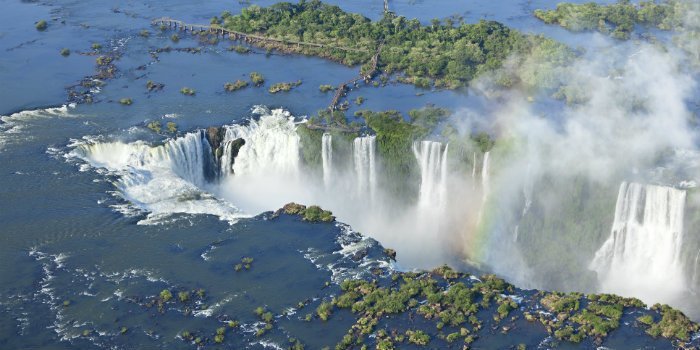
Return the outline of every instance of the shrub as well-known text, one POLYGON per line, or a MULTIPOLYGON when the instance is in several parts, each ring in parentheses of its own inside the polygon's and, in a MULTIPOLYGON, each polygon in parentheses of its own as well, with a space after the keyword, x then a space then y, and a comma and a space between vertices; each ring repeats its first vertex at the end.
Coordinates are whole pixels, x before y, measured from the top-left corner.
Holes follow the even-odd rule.
POLYGON ((36 21, 35 27, 37 30, 42 31, 46 30, 48 26, 47 22, 45 20, 41 20, 37 22, 36 21))
POLYGON ((123 98, 119 100, 119 103, 123 105, 131 105, 133 102, 131 98, 123 98))
POLYGON ((146 38, 150 36, 150 32, 149 31, 144 29, 145 30, 141 30, 139 34, 142 37, 146 38))
POLYGON ((317 314, 321 320, 325 321, 329 318, 332 313, 332 309, 333 307, 332 303, 328 302, 324 302, 320 304, 316 310, 317 314))
POLYGON ((172 34, 170 38, 172 41, 176 43, 179 42, 180 39, 178 35, 176 34, 172 34))
POLYGON ((112 61, 113 59, 109 56, 99 56, 98 58, 97 56, 96 62, 98 66, 104 66, 109 65, 112 61))
POLYGON ((186 87, 182 87, 180 91, 183 95, 191 96, 195 95, 196 91, 194 89, 186 87))
POLYGON ((412 331, 410 330, 405 333, 407 334, 409 343, 413 343, 414 344, 423 346, 427 345, 430 341, 430 339, 429 335, 424 332, 420 330, 412 331))
POLYGON ((268 90, 271 94, 275 94, 281 91, 289 91, 298 86, 301 85, 301 80, 297 80, 296 82, 288 83, 281 83, 273 84, 268 90))
POLYGON ((334 87, 331 85, 329 84, 319 85, 319 90, 324 93, 334 90, 334 87))
POLYGON ((91 46, 92 49, 95 50, 100 50, 102 47, 102 45, 98 43, 93 43, 91 46))
POLYGON ((265 81, 264 76, 261 74, 257 72, 251 72, 249 76, 251 81, 255 86, 259 86, 263 84, 265 81))
POLYGON ((234 51, 237 53, 242 54, 246 54, 251 52, 251 49, 247 47, 240 45, 233 45, 228 48, 229 51, 234 51))
POLYGON ((164 290, 160 292, 160 297, 164 303, 172 299, 172 294, 169 290, 165 289, 164 290))
POLYGON ((63 48, 60 52, 61 55, 65 57, 69 56, 70 54, 70 50, 66 48, 63 48))
POLYGON ((175 122, 168 122, 166 123, 166 127, 168 131, 168 132, 172 133, 176 133, 177 131, 177 126, 175 122))
POLYGON ((232 92, 244 88, 248 86, 248 82, 246 81, 240 80, 236 80, 234 83, 228 82, 224 84, 224 89, 228 92, 232 92))
POLYGON ((160 121, 152 121, 147 124, 147 127, 153 131, 157 133, 160 133, 161 131, 161 125, 160 121))
POLYGON ((178 297, 180 301, 184 303, 188 301, 189 301, 190 297, 190 293, 186 291, 182 291, 178 293, 178 297))
POLYGON ((334 220, 334 217, 332 216, 332 212, 321 209, 319 206, 310 206, 303 212, 303 220, 311 222, 330 222, 334 220))

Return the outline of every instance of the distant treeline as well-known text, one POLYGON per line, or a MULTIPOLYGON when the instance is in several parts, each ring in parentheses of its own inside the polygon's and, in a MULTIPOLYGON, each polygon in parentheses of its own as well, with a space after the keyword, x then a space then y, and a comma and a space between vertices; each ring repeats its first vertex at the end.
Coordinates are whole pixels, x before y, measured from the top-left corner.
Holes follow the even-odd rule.
MULTIPOLYGON (((361 15, 344 12, 339 7, 325 4, 317 0, 303 1, 295 4, 283 2, 265 8, 255 5, 246 8, 237 16, 225 11, 220 17, 213 18, 212 22, 234 31, 259 34, 287 41, 315 43, 329 46, 322 48, 306 45, 289 45, 285 49, 292 52, 325 57, 350 65, 368 64, 380 43, 384 43, 379 60, 380 69, 387 73, 402 72, 405 76, 403 80, 424 87, 458 88, 465 85, 479 75, 500 68, 509 57, 527 57, 534 51, 543 50, 558 60, 572 54, 566 46, 540 36, 526 35, 495 21, 485 21, 469 24, 451 19, 433 20, 430 25, 422 25, 419 21, 388 13, 379 21, 373 21, 361 15)), ((528 81, 515 74, 508 77, 501 77, 500 82, 506 85, 522 83, 526 85, 537 85, 538 81, 528 81)))
POLYGON ((643 25, 664 30, 672 30, 683 24, 684 15, 688 10, 686 2, 675 0, 667 0, 658 3, 652 0, 640 2, 636 4, 632 3, 628 0, 620 0, 616 3, 605 5, 598 4, 593 2, 581 4, 569 3, 559 3, 555 10, 535 10, 535 16, 546 23, 551 24, 557 24, 571 31, 591 31, 595 30, 618 39, 629 39, 635 25, 643 25))

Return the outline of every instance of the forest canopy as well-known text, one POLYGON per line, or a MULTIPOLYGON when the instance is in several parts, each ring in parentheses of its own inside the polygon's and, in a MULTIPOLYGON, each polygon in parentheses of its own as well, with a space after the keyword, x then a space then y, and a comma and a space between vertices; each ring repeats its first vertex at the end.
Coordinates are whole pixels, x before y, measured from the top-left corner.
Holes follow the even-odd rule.
POLYGON ((555 10, 543 10, 539 9, 534 12, 536 17, 548 24, 557 24, 571 31, 598 31, 618 39, 629 39, 635 25, 643 25, 669 31, 680 25, 683 9, 683 3, 673 0, 668 0, 658 3, 652 0, 642 1, 636 4, 632 3, 628 0, 619 0, 613 4, 603 5, 592 2, 580 4, 570 3, 559 3, 555 10))
MULTIPOLYGON (((386 73, 404 73, 404 81, 425 86, 427 79, 437 87, 457 88, 465 85, 480 74, 500 68, 510 56, 524 57, 541 45, 545 45, 560 52, 571 53, 566 46, 541 36, 526 35, 497 22, 483 20, 476 23, 456 23, 451 19, 432 21, 430 25, 423 25, 416 19, 411 19, 388 12, 378 21, 372 21, 364 16, 345 12, 337 6, 325 4, 317 0, 303 1, 295 4, 285 2, 266 7, 254 5, 244 9, 238 16, 225 11, 220 17, 216 17, 211 21, 229 30, 266 36, 286 42, 321 44, 325 47, 306 45, 288 45, 285 49, 292 52, 325 57, 350 65, 367 64, 383 42, 382 50, 379 59, 379 67, 386 73)), ((515 79, 506 79, 511 85, 515 79)), ((568 55, 559 53, 558 57, 568 55)))

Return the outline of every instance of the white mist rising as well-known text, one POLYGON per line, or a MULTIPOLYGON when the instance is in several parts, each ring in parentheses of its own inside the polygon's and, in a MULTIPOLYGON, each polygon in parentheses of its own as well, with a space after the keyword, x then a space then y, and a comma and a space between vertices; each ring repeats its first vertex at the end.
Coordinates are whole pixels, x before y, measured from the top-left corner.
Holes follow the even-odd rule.
POLYGON ((307 169, 300 158, 302 148, 295 121, 283 110, 268 111, 248 125, 226 126, 224 145, 243 137, 245 143, 234 160, 229 147, 224 147, 219 181, 205 183, 209 150, 201 132, 194 132, 155 148, 138 142, 81 145, 74 151, 96 167, 104 167, 121 175, 117 187, 134 204, 155 213, 208 213, 231 219, 275 209, 288 202, 316 204, 333 211, 340 221, 398 251, 399 264, 406 268, 428 268, 468 260, 525 287, 593 292, 605 291, 643 298, 646 303, 663 302, 686 308, 688 302, 677 296, 698 287, 699 231, 682 223, 690 217, 684 207, 700 205, 691 192, 678 189, 700 179, 700 167, 687 165, 698 158, 697 133, 688 122, 693 119, 686 102, 695 98, 696 80, 687 70, 680 52, 637 42, 612 42, 600 37, 599 52, 588 52, 558 78, 578 93, 577 103, 569 105, 554 103, 545 108, 528 100, 529 92, 481 92, 498 100, 486 112, 480 114, 466 107, 448 120, 466 139, 473 130, 488 130, 499 140, 489 152, 474 152, 475 148, 462 150, 470 160, 467 169, 450 163, 450 156, 460 148, 444 142, 418 140, 412 147, 417 169, 415 198, 397 200, 381 185, 399 179, 385 179, 377 139, 371 135, 349 140, 347 152, 338 152, 342 138, 324 134, 319 142, 319 172, 307 169), (654 287, 661 281, 667 281, 666 292, 654 287))
MULTIPOLYGON (((697 167, 689 168, 684 154, 697 154, 697 132, 689 123, 693 118, 687 102, 697 99, 694 75, 686 69, 685 56, 673 49, 665 50, 653 45, 639 42, 613 42, 601 37, 603 50, 585 54, 560 78, 579 93, 578 103, 546 108, 528 98, 529 94, 514 92, 485 92, 499 99, 501 107, 480 118, 493 121, 487 129, 509 147, 492 150, 488 200, 497 220, 482 228, 488 232, 470 232, 466 234, 487 236, 484 253, 476 254, 472 246, 464 246, 465 256, 489 266, 495 271, 520 285, 541 288, 610 292, 639 297, 649 303, 664 302, 683 307, 688 303, 678 296, 691 290, 699 230, 683 229, 683 204, 678 202, 681 190, 674 189, 700 179, 697 167), (632 181, 646 187, 650 196, 657 190, 670 196, 665 206, 663 200, 638 199, 637 207, 649 211, 647 220, 680 213, 680 226, 672 229, 662 224, 625 222, 625 242, 610 243, 611 232, 619 232, 622 219, 614 213, 624 204, 614 202, 620 183, 632 181), (666 275, 669 292, 660 291, 652 281, 666 275), (640 267, 645 260, 658 264, 646 270, 640 267), (646 249, 656 245, 660 245, 657 251, 646 249), (504 244, 509 239, 517 244, 504 244)), ((474 119, 475 113, 468 108, 457 112, 455 123, 463 130, 484 128, 484 121, 474 119)))

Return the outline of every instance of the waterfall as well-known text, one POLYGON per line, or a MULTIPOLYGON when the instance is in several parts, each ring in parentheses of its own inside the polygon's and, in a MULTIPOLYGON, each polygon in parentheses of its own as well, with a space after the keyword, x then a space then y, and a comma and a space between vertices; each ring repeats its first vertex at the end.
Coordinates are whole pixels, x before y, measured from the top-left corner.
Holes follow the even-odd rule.
MULTIPOLYGON (((160 218, 176 213, 207 214, 216 215, 223 219, 234 221, 241 216, 235 207, 216 198, 204 190, 207 186, 207 172, 213 170, 215 165, 211 149, 203 131, 195 131, 178 138, 169 140, 162 145, 152 146, 140 141, 132 143, 114 142, 95 143, 91 141, 79 142, 69 156, 80 158, 88 162, 92 167, 105 169, 118 176, 118 180, 114 183, 119 190, 117 196, 128 200, 132 206, 149 211, 148 217, 138 223, 158 222, 160 218)), ((132 210, 119 205, 114 205, 118 210, 128 212, 132 210)))
POLYGON ((211 155, 211 150, 208 143, 205 138, 203 131, 189 133, 182 137, 168 141, 165 145, 165 154, 171 163, 171 167, 177 175, 199 187, 203 186, 206 182, 205 176, 212 170, 213 165, 211 155))
MULTIPOLYGON (((490 181, 489 176, 489 163, 490 153, 486 151, 483 158, 481 173, 481 185, 482 195, 481 206, 478 213, 477 218, 477 226, 481 226, 486 203, 488 198, 490 181)), ((514 237, 517 242, 518 229, 516 226, 514 237)))
POLYGON ((697 288, 698 286, 698 282, 700 282, 698 279, 698 275, 699 271, 698 266, 700 262, 700 251, 699 249, 694 261, 694 267, 691 285, 691 288, 697 288))
POLYGON ((332 161, 333 163, 332 140, 332 134, 324 133, 322 137, 322 156, 323 178, 325 188, 330 188, 330 184, 333 176, 332 161))
POLYGON ((222 157, 221 164, 227 168, 222 169, 223 177, 234 175, 276 175, 295 178, 299 176, 299 166, 300 162, 299 149, 300 139, 296 132, 296 127, 291 116, 286 112, 275 110, 271 114, 262 116, 259 120, 251 120, 249 125, 237 125, 227 126, 224 141, 224 151, 222 157), (245 144, 239 149, 232 166, 228 166, 234 157, 231 143, 240 139, 245 140, 245 144))
POLYGON ((634 183, 622 183, 619 190, 612 228, 610 236, 596 253, 590 265, 590 269, 597 272, 603 290, 629 295, 633 293, 640 295, 647 293, 655 302, 664 291, 673 293, 685 290, 685 279, 681 259, 681 250, 683 239, 683 223, 686 191, 667 187, 634 183))
POLYGON ((362 196, 369 192, 370 198, 374 197, 376 190, 376 159, 375 155, 376 141, 376 136, 370 136, 358 137, 354 139, 353 146, 353 156, 357 185, 357 192, 358 196, 362 196))
POLYGON ((489 193, 490 187, 489 188, 490 183, 489 174, 489 166, 490 152, 485 152, 483 160, 481 176, 482 190, 482 202, 485 203, 487 199, 489 193))
POLYGON ((442 143, 430 141, 422 141, 413 143, 413 150, 420 167, 421 179, 419 201, 419 207, 428 208, 443 208, 446 206, 447 176, 447 160, 448 144, 442 150, 442 143))

